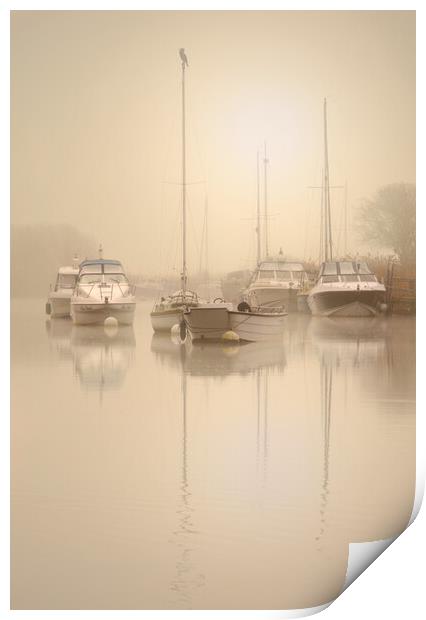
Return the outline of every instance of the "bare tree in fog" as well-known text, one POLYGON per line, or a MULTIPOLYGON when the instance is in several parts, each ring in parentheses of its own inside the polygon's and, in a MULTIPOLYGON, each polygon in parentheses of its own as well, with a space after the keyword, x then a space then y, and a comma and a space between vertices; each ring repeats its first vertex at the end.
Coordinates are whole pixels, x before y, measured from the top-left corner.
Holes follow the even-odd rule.
POLYGON ((402 264, 407 265, 415 261, 416 192, 415 184, 407 183, 395 183, 380 188, 372 199, 366 199, 359 209, 357 220, 357 226, 363 241, 373 244, 377 247, 385 249, 392 249, 399 257, 402 264))

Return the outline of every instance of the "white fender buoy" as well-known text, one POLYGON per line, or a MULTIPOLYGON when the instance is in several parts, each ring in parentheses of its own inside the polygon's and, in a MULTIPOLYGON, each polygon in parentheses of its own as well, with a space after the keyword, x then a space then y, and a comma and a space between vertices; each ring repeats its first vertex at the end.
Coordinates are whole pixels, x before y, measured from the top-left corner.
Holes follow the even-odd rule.
POLYGON ((231 330, 227 331, 222 335, 222 340, 226 342, 239 342, 240 339, 237 333, 231 330))
POLYGON ((111 316, 109 317, 107 317, 104 321, 104 326, 107 327, 116 327, 118 326, 118 322, 116 318, 111 316))

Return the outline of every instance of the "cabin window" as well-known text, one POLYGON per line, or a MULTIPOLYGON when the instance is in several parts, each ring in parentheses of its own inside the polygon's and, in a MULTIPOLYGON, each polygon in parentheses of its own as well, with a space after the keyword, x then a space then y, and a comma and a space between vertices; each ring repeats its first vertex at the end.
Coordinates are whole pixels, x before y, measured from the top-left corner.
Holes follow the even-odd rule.
POLYGON ((362 275, 362 273, 359 277, 361 282, 375 282, 377 281, 376 277, 372 274, 368 274, 362 275))
POLYGON ((342 275, 342 281, 345 282, 357 282, 358 280, 358 276, 356 275, 342 275))
POLYGON ((284 281, 288 281, 292 279, 292 275, 291 271, 277 271, 276 274, 278 280, 284 281))
POLYGON ((269 280, 274 279, 274 271, 272 270, 263 270, 263 269, 258 272, 258 279, 261 280, 269 280))
POLYGON ((336 276, 332 275, 328 276, 323 276, 322 281, 324 283, 340 282, 339 281, 339 276, 335 275, 336 276))
POLYGON ((347 275, 356 273, 352 262, 341 262, 340 265, 340 273, 343 274, 347 275))
POLYGON ((75 287, 76 279, 76 275, 70 274, 59 274, 58 277, 57 286, 60 288, 73 288, 75 287))
POLYGON ((327 276, 330 275, 337 275, 337 265, 334 261, 329 263, 325 263, 324 266, 323 271, 323 275, 327 276))

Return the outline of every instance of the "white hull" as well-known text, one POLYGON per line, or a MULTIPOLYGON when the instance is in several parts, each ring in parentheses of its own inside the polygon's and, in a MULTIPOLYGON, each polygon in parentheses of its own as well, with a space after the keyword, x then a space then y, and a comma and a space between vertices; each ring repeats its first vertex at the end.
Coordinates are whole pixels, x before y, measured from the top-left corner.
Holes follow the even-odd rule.
POLYGON ((53 318, 61 318, 70 316, 70 295, 62 297, 50 295, 49 300, 51 310, 50 315, 53 318))
POLYGON ((229 311, 233 304, 225 305, 212 304, 211 306, 207 305, 203 307, 193 308, 184 313, 184 317, 185 323, 193 341, 204 340, 216 341, 220 340, 225 333, 230 330, 229 311))
POLYGON ((71 317, 75 325, 90 325, 103 324, 106 319, 111 317, 116 319, 119 324, 126 325, 133 325, 135 306, 135 301, 121 301, 105 303, 106 302, 93 302, 87 299, 84 303, 78 302, 71 302, 71 317))
POLYGON ((182 319, 183 314, 183 310, 182 309, 178 310, 168 311, 160 312, 162 311, 151 312, 151 321, 152 327, 155 332, 169 332, 173 326, 180 323, 182 319))
POLYGON ((299 288, 295 287, 267 285, 253 285, 246 290, 246 294, 249 304, 259 307, 277 307, 282 306, 287 310, 289 307, 297 304, 297 295, 299 288))
POLYGON ((251 313, 233 311, 229 312, 230 322, 230 329, 239 335, 241 340, 252 342, 257 342, 270 340, 282 336, 284 330, 286 313, 265 314, 259 313, 251 313))
POLYGON ((228 306, 194 308, 184 313, 184 320, 193 341, 219 341, 227 331, 235 332, 241 340, 252 342, 270 340, 282 336, 286 313, 241 312, 233 310, 228 306))

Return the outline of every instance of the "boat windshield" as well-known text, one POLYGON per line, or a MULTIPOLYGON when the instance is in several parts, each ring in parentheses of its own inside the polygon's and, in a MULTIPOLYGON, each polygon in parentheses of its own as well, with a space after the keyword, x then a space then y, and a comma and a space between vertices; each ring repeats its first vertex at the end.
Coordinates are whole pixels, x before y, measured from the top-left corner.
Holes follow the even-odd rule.
POLYGON ((345 282, 356 282, 358 281, 358 277, 355 273, 354 275, 342 275, 342 281, 345 282))
POLYGON ((102 272, 102 265, 100 264, 91 264, 81 268, 80 275, 87 274, 85 273, 96 274, 101 274, 102 272))
POLYGON ((276 274, 278 280, 284 281, 288 281, 292 279, 292 275, 291 271, 277 271, 276 274))
POLYGON ((121 273, 115 273, 103 274, 91 273, 81 275, 79 280, 79 284, 90 284, 103 283, 129 283, 125 275, 121 273))
POLYGON ((359 274, 371 274, 371 272, 366 262, 361 262, 357 264, 359 274))
POLYGON ((324 263, 323 268, 323 275, 337 275, 337 264, 334 262, 327 262, 329 263, 324 263))
POLYGON ((340 273, 343 275, 355 274, 356 273, 352 262, 341 262, 339 266, 340 266, 340 273))
POLYGON ((262 269, 258 271, 258 280, 269 280, 274 279, 274 270, 270 270, 262 269))

